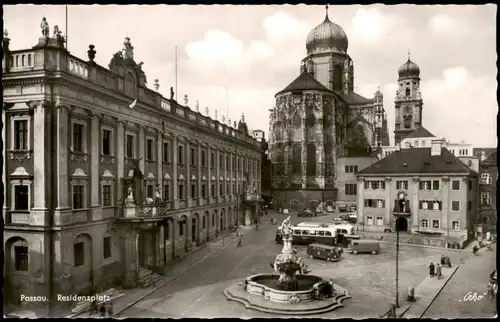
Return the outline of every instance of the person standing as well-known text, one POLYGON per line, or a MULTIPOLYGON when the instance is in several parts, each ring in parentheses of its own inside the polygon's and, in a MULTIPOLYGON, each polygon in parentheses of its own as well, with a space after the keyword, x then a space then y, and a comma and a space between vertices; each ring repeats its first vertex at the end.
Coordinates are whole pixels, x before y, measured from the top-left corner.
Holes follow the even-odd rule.
POLYGON ((438 263, 436 267, 436 275, 438 280, 441 279, 442 275, 442 269, 440 264, 438 263))
POLYGON ((433 278, 435 274, 435 267, 433 263, 431 262, 429 266, 429 274, 431 278, 433 278))

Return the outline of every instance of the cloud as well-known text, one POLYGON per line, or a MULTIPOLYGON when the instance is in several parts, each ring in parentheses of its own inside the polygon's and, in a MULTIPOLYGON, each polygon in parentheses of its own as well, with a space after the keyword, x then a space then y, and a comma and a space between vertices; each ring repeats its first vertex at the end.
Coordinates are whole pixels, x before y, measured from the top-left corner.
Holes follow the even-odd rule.
POLYGON ((384 21, 383 22, 383 17, 379 10, 375 8, 370 9, 366 9, 362 8, 357 10, 352 22, 353 27, 357 34, 368 40, 378 38, 382 30, 384 21))
POLYGON ((268 37, 272 39, 278 39, 283 40, 287 38, 296 37, 298 36, 301 37, 310 29, 312 29, 291 15, 290 13, 282 11, 278 11, 272 15, 266 17, 263 21, 263 27, 268 37))
POLYGON ((464 29, 460 26, 463 24, 446 14, 438 14, 433 16, 429 19, 428 26, 429 31, 434 34, 439 35, 444 35, 457 34, 458 31, 462 31, 464 29))
POLYGON ((248 56, 252 58, 269 58, 274 56, 274 48, 269 45, 268 44, 261 41, 255 41, 249 46, 248 51, 248 56))
POLYGON ((243 52, 243 42, 226 32, 218 30, 211 30, 206 33, 204 39, 199 41, 189 42, 186 46, 186 54, 194 61, 211 66, 221 63, 230 66, 238 62, 243 52))

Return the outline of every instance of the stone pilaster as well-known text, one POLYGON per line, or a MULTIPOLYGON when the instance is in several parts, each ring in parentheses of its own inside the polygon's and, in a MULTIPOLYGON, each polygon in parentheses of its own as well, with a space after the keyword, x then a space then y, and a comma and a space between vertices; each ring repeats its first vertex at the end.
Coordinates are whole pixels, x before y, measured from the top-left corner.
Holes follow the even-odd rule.
POLYGON ((420 179, 417 177, 413 177, 412 180, 413 189, 412 192, 412 201, 411 199, 412 204, 410 205, 411 209, 412 222, 411 225, 413 229, 411 230, 419 230, 420 223, 419 222, 419 210, 420 212, 419 205, 419 183, 420 179))
MULTIPOLYGON (((201 154, 202 156, 202 150, 201 145, 202 144, 198 143, 197 148, 197 162, 196 166, 197 172, 197 182, 198 188, 197 186, 198 196, 198 201, 199 199, 198 205, 201 206, 202 204, 202 197, 203 199, 202 192, 202 169, 201 171, 202 165, 202 159, 201 154)), ((202 229, 202 227, 200 227, 200 232, 202 229)))
POLYGON ((100 206, 99 190, 99 174, 100 152, 100 141, 101 133, 99 116, 97 114, 93 114, 92 116, 90 129, 91 133, 90 150, 90 158, 91 180, 91 206, 92 208, 100 206))
POLYGON ((145 130, 144 126, 140 126, 139 135, 138 142, 139 140, 139 154, 138 158, 140 159, 139 164, 139 168, 141 172, 145 175, 145 149, 145 130))
MULTIPOLYGON (((450 177, 446 176, 442 178, 443 187, 442 185, 442 220, 440 224, 441 229, 448 231, 449 225, 449 220, 448 215, 449 209, 449 205, 450 177)), ((467 204, 464 205, 461 205, 461 207, 465 207, 466 210, 467 204)), ((462 187, 462 189, 468 189, 467 185, 466 188, 462 187)), ((429 223, 429 227, 430 225, 433 223, 429 223)), ((463 185, 463 182, 460 183, 463 185)))
POLYGON ((226 161, 226 155, 227 155, 225 150, 221 150, 220 154, 221 152, 223 162, 222 164, 224 165, 221 171, 221 175, 223 178, 222 182, 223 188, 223 194, 221 195, 225 196, 226 195, 227 187, 227 178, 226 173, 227 175, 226 166, 227 168, 226 161))
POLYGON ((122 188, 122 181, 124 177, 125 167, 124 168, 125 154, 125 128, 123 122, 119 121, 117 125, 117 151, 116 155, 117 165, 117 190, 116 188, 117 194, 117 199, 118 205, 124 204, 124 198, 122 188))
POLYGON ((186 160, 185 164, 186 170, 186 185, 185 190, 186 208, 188 207, 189 199, 191 199, 192 198, 191 193, 191 150, 190 141, 186 139, 185 149, 186 160))
POLYGON ((364 217, 364 186, 365 178, 363 177, 358 177, 357 180, 357 205, 358 225, 364 226, 363 227, 363 231, 364 229, 365 222, 364 217))
POLYGON ((162 158, 163 154, 163 135, 164 134, 159 131, 157 133, 157 155, 156 159, 157 171, 157 185, 159 186, 160 196, 163 197, 163 192, 164 188, 163 181, 163 162, 162 158))
POLYGON ((216 194, 217 196, 222 197, 222 196, 220 193, 220 165, 221 167, 220 158, 221 153, 220 149, 217 149, 216 154, 216 194))
POLYGON ((157 243, 158 247, 157 246, 158 252, 156 257, 157 261, 157 266, 162 267, 165 263, 165 249, 164 234, 164 230, 165 226, 160 224, 159 228, 158 233, 157 243))
POLYGON ((67 139, 71 137, 68 128, 69 124, 68 113, 68 107, 64 105, 58 105, 57 114, 57 156, 56 160, 57 166, 57 210, 65 210, 70 208, 69 201, 69 191, 68 158, 68 148, 70 144, 67 139))
MULTIPOLYGON (((385 211, 384 226, 387 226, 387 228, 390 228, 392 210, 393 206, 393 203, 391 199, 392 197, 392 178, 386 176, 385 181, 385 211)), ((364 190, 364 185, 363 188, 364 190)), ((358 193, 359 195, 359 190, 358 193)))
POLYGON ((207 161, 208 169, 207 188, 207 194, 209 198, 213 198, 211 187, 212 183, 212 166, 211 149, 210 145, 208 145, 207 150, 207 161))
POLYGON ((236 191, 237 196, 239 192, 238 189, 240 182, 240 176, 241 178, 239 171, 241 170, 238 168, 239 156, 237 152, 235 154, 235 164, 236 170, 235 168, 236 190, 236 191))
POLYGON ((51 156, 51 147, 49 142, 51 130, 50 129, 50 103, 46 101, 30 102, 31 107, 34 108, 33 123, 33 190, 32 195, 34 198, 34 206, 31 211, 31 218, 30 223, 39 226, 44 226, 49 224, 48 215, 48 199, 49 195, 48 189, 52 187, 49 180, 52 169, 49 169, 48 162, 51 156))
POLYGON ((172 169, 172 181, 173 201, 174 201, 173 205, 174 209, 178 209, 179 202, 178 195, 178 138, 175 134, 173 138, 172 169))
POLYGON ((4 102, 2 113, 2 136, 4 144, 3 145, 3 151, 4 161, 2 175, 2 181, 4 184, 4 194, 3 215, 4 223, 8 223, 5 219, 5 215, 8 209, 8 205, 10 204, 8 196, 12 193, 9 191, 9 184, 7 181, 6 169, 8 169, 8 160, 6 152, 7 151, 7 147, 12 148, 8 142, 10 142, 10 135, 8 135, 7 127, 9 126, 7 122, 6 111, 6 105, 4 102))

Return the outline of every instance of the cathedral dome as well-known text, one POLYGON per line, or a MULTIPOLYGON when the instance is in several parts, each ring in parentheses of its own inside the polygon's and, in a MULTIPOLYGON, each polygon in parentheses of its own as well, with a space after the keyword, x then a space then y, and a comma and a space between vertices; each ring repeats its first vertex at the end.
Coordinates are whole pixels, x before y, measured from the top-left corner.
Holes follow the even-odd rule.
POLYGON ((306 41, 307 55, 322 53, 335 52, 345 54, 347 53, 348 43, 348 39, 342 27, 330 21, 327 13, 324 21, 319 25, 309 32, 306 41))
POLYGON ((419 77, 420 71, 419 66, 413 62, 408 57, 408 61, 401 66, 398 71, 399 77, 419 77))

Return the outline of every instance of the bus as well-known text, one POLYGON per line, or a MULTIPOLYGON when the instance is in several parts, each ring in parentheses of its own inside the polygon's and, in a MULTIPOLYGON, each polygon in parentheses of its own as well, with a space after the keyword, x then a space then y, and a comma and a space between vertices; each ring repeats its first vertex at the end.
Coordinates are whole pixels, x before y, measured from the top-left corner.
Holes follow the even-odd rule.
POLYGON ((359 236, 354 235, 354 229, 353 225, 343 224, 345 225, 337 225, 318 223, 300 223, 293 227, 292 228, 292 244, 305 245, 313 243, 317 243, 329 245, 343 244, 348 245, 352 239, 359 239, 359 236))

